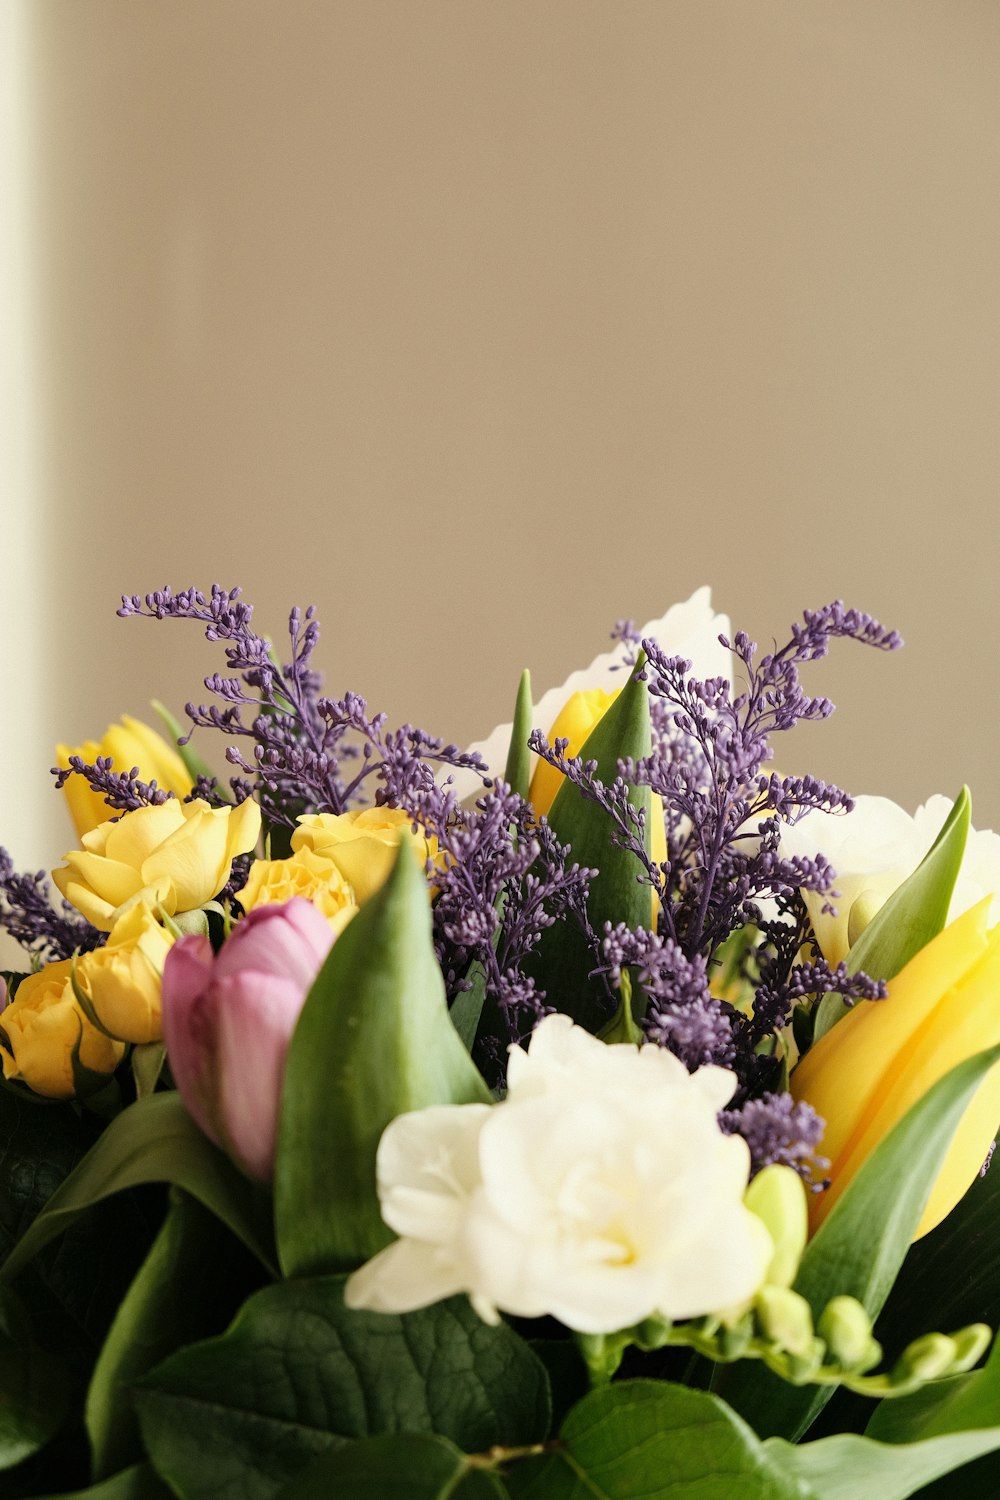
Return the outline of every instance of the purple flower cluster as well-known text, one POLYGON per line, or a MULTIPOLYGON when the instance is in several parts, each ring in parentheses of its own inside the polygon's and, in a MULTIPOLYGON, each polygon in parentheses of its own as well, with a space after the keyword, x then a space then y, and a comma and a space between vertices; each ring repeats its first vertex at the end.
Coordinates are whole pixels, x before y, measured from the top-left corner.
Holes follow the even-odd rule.
POLYGON ((68 902, 60 901, 58 908, 53 904, 49 883, 42 872, 31 874, 17 874, 8 851, 0 847, 0 926, 39 963, 49 963, 71 957, 76 951, 85 952, 101 946, 106 937, 78 914, 68 902))

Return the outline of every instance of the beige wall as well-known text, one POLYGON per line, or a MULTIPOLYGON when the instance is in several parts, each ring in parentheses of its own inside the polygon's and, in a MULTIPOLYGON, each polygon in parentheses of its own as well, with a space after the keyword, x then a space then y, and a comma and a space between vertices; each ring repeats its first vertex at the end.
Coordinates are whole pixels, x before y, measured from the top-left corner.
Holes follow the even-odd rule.
MULTIPOLYGON (((846 645, 809 680, 840 703, 836 719, 786 751, 782 761, 910 804, 970 780, 979 824, 1000 825, 996 753, 996 508, 1000 484, 1000 7, 991 0, 307 0, 26 0, 22 30, 29 127, 32 336, 39 418, 36 485, 11 487, 3 566, 8 613, 13 579, 36 578, 50 607, 33 612, 29 633, 44 661, 43 741, 82 736, 158 694, 179 707, 220 659, 187 627, 115 620, 120 591, 240 580, 276 633, 293 601, 318 604, 329 684, 464 742, 506 717, 522 664, 543 688, 597 652, 616 616, 648 617, 708 581, 719 605, 761 640, 782 635, 801 609, 841 595, 898 627, 909 649, 889 660, 846 645), (8 528, 29 509, 44 537, 32 548, 8 528)), ((67 840, 42 814, 20 841, 25 860, 51 860, 67 840)), ((25 778, 0 785, 0 814, 23 819, 25 778)), ((51 813, 44 764, 34 762, 28 795, 51 813)), ((4 710, 16 756, 25 698, 4 710)))

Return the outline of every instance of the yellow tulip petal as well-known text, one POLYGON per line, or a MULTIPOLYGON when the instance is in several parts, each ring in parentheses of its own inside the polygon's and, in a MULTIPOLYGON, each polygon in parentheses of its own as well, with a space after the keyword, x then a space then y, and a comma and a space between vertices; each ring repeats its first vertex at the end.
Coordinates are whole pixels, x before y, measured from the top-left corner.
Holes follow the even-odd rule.
MULTIPOLYGON (((618 693, 609 693, 601 689, 589 689, 572 693, 547 733, 548 742, 554 745, 555 739, 568 739, 567 755, 573 756, 579 753, 591 732, 613 703, 618 693)), ((536 759, 529 789, 529 799, 538 817, 547 815, 565 779, 561 773, 542 759, 536 759)))

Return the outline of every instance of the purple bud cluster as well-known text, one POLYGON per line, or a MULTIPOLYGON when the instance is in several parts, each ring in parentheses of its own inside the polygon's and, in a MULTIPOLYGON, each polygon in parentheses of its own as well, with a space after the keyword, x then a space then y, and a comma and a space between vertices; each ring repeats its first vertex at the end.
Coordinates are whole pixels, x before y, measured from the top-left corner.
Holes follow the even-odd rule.
POLYGON ((17 875, 8 851, 0 847, 0 926, 39 963, 49 963, 71 957, 75 951, 86 952, 101 946, 106 937, 78 914, 67 901, 60 901, 58 908, 53 903, 49 884, 43 873, 17 875))

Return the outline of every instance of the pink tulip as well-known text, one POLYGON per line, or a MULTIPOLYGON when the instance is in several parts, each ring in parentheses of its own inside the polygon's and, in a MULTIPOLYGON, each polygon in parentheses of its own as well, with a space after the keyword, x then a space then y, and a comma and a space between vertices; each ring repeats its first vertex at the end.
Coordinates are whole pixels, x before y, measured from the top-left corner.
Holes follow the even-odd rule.
POLYGON ((282 1081, 288 1044, 306 996, 331 946, 333 936, 329 923, 308 901, 295 897, 283 905, 256 908, 239 922, 216 956, 207 937, 188 935, 179 938, 166 956, 162 987, 163 1029, 167 1054, 175 1083, 196 1123, 252 1177, 269 1182, 273 1174, 282 1081))

